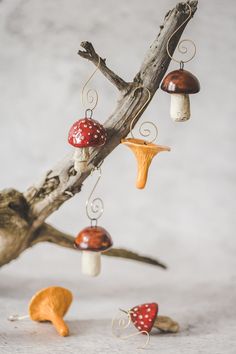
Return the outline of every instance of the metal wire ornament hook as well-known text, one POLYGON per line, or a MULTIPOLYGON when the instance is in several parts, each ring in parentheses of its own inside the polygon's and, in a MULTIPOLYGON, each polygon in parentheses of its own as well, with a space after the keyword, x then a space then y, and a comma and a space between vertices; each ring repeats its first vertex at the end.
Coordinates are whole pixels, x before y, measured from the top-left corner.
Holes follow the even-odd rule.
POLYGON ((183 68, 185 62, 186 63, 190 61, 195 57, 196 53, 196 47, 195 43, 191 40, 189 39, 185 39, 181 40, 178 44, 177 49, 180 53, 185 55, 188 54, 189 50, 184 44, 189 43, 192 45, 193 51, 193 52, 189 59, 183 60, 179 60, 172 55, 171 54, 169 49, 169 45, 171 40, 173 37, 186 22, 190 19, 192 15, 192 11, 191 6, 187 3, 185 3, 187 6, 189 10, 189 14, 188 16, 181 24, 172 34, 169 38, 167 42, 166 48, 168 56, 174 61, 180 64, 180 68, 184 69, 183 68))
POLYGON ((91 222, 91 226, 97 226, 97 220, 103 215, 104 209, 104 205, 103 201, 100 197, 92 198, 94 193, 101 178, 102 174, 101 166, 102 162, 98 167, 94 168, 95 169, 91 172, 91 176, 95 170, 99 172, 99 175, 95 184, 86 202, 86 213, 91 222))
MULTIPOLYGON (((141 136, 146 138, 151 136, 151 134, 153 134, 153 138, 147 143, 151 143, 155 141, 158 135, 158 129, 156 125, 153 122, 149 121, 144 121, 139 127, 139 133, 141 136)), ((150 100, 151 98, 151 94, 148 88, 147 88, 143 86, 138 86, 134 91, 134 93, 139 89, 141 88, 147 91, 148 95, 148 97, 146 101, 145 101, 143 105, 136 114, 132 120, 130 124, 130 132, 131 136, 133 139, 135 138, 133 132, 132 133, 134 123, 136 118, 137 118, 140 113, 146 106, 150 100)))
POLYGON ((126 329, 129 328, 132 321, 131 320, 131 312, 130 310, 126 311, 119 309, 121 312, 125 313, 126 316, 121 317, 120 312, 119 314, 119 318, 117 315, 112 319, 111 328, 113 336, 120 339, 125 340, 132 337, 136 336, 140 334, 144 334, 148 337, 147 338, 144 344, 144 345, 137 347, 137 349, 142 349, 146 348, 149 343, 150 339, 149 333, 146 331, 141 331, 127 335, 123 336, 119 334, 121 332, 126 329), (116 328, 116 321, 118 322, 118 326, 116 328), (117 329, 119 333, 117 333, 116 334, 117 329))
POLYGON ((93 111, 97 105, 98 101, 98 94, 96 90, 94 89, 89 89, 86 91, 87 86, 88 84, 99 69, 100 65, 100 61, 101 61, 100 57, 98 57, 98 63, 96 68, 85 83, 82 89, 81 94, 81 101, 83 106, 86 110, 87 111, 93 111))
POLYGON ((29 318, 29 315, 21 315, 21 316, 17 314, 13 314, 15 315, 10 315, 7 319, 10 321, 15 321, 27 319, 29 318))

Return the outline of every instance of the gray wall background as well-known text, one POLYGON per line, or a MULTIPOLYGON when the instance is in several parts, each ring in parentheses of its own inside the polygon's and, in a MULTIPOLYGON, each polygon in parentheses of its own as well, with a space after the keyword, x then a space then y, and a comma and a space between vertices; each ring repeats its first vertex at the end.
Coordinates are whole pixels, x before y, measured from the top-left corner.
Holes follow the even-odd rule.
MULTIPOLYGON (((236 242, 234 237, 235 215, 235 95, 235 27, 236 6, 233 0, 223 3, 219 0, 200 1, 198 11, 186 30, 183 38, 192 38, 197 44, 197 57, 185 67, 194 73, 201 81, 201 92, 191 97, 192 117, 188 123, 173 123, 169 116, 170 97, 159 90, 143 118, 155 121, 159 128, 159 143, 171 146, 172 152, 158 155, 152 163, 147 188, 142 191, 135 189, 136 163, 130 151, 123 146, 119 146, 104 162, 103 177, 98 190, 105 203, 105 212, 101 222, 112 234, 115 245, 128 248, 160 258, 168 264, 183 267, 183 257, 187 263, 194 262, 196 269, 202 266, 205 271, 213 272, 216 263, 221 263, 221 270, 226 274, 233 265, 236 242)), ((22 191, 36 181, 64 155, 72 149, 67 143, 68 128, 76 119, 83 116, 83 109, 80 102, 80 89, 93 68, 92 64, 80 58, 76 53, 82 40, 90 40, 100 55, 107 58, 108 65, 127 80, 131 80, 139 68, 145 52, 158 32, 165 13, 177 2, 173 0, 125 1, 103 0, 99 2, 76 0, 66 1, 60 0, 36 1, 17 0, 0 2, 0 119, 1 165, 0 188, 14 187, 22 191)), ((85 201, 93 182, 91 178, 84 187, 83 192, 67 203, 49 219, 51 223, 72 234, 76 234, 82 227, 88 224, 85 213, 85 201)), ((98 89, 100 100, 94 116, 103 123, 114 108, 117 95, 116 90, 98 73, 91 84, 98 89)), ((22 266, 34 258, 35 267, 40 266, 40 255, 56 262, 60 260, 75 261, 79 256, 71 251, 59 249, 51 245, 40 245, 24 254, 21 259, 22 266)), ((177 67, 173 62, 169 70, 177 67)))

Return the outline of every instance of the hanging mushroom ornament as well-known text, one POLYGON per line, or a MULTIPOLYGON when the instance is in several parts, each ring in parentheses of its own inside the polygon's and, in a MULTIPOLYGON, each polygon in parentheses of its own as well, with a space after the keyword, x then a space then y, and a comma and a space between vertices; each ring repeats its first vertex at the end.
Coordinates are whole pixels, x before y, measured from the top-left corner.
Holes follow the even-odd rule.
POLYGON ((193 53, 189 59, 184 61, 174 58, 171 54, 169 48, 170 42, 173 37, 179 30, 190 18, 192 14, 191 6, 187 3, 184 4, 189 7, 189 14, 185 21, 177 28, 167 41, 167 45, 166 49, 168 54, 171 59, 180 64, 180 69, 170 72, 164 79, 161 85, 162 90, 171 94, 170 117, 176 122, 183 122, 189 119, 191 114, 190 107, 189 94, 194 94, 200 91, 200 84, 197 78, 190 72, 184 69, 184 63, 188 62, 194 58, 196 53, 196 48, 195 44, 192 40, 186 39, 182 40, 178 45, 179 52, 183 54, 187 54, 188 50, 186 46, 182 46, 182 44, 187 42, 192 44, 193 48, 193 53))
POLYGON ((82 103, 85 109, 85 117, 76 121, 71 127, 69 131, 68 138, 68 142, 76 149, 73 156, 74 164, 74 168, 77 172, 80 171, 81 173, 86 169, 87 165, 90 155, 90 148, 97 148, 102 146, 106 143, 107 135, 106 131, 102 124, 92 118, 93 112, 98 102, 98 95, 97 91, 92 89, 86 90, 88 84, 99 68, 100 66, 100 58, 99 56, 97 68, 95 70, 86 82, 83 87, 81 95, 82 103))
POLYGON ((71 291, 61 287, 53 286, 41 290, 36 293, 32 298, 29 304, 29 315, 21 316, 13 315, 8 318, 11 321, 23 320, 24 319, 29 318, 34 321, 41 322, 45 322, 47 321, 52 322, 57 331, 60 335, 65 337, 69 335, 69 329, 63 319, 71 304, 73 297, 71 291))
POLYGON ((198 80, 192 73, 188 71, 183 69, 179 69, 171 72, 165 77, 161 85, 161 89, 171 94, 170 116, 173 120, 177 122, 181 122, 185 121, 189 119, 191 114, 190 111, 190 107, 189 94, 193 94, 199 92, 200 88, 200 85, 198 80))
POLYGON ((74 156, 73 155, 74 163, 74 170, 82 172, 86 169, 88 160, 89 160, 90 153, 89 151, 91 147, 100 147, 104 145, 106 141, 107 135, 106 131, 100 123, 95 120, 91 118, 93 110, 88 109, 85 113, 85 117, 75 122, 69 130, 68 141, 75 149, 74 156), (91 116, 87 117, 88 112, 90 112, 91 116))
POLYGON ((80 231, 75 240, 74 244, 76 248, 82 251, 82 263, 81 267, 83 273, 94 277, 100 274, 101 270, 101 253, 106 251, 112 247, 113 243, 110 234, 103 227, 97 226, 98 219, 102 216, 104 209, 103 200, 99 198, 92 199, 92 196, 101 177, 101 167, 94 169, 99 171, 99 176, 86 203, 86 211, 87 215, 91 222, 91 225, 87 227, 80 231))
POLYGON ((135 91, 140 88, 145 89, 148 93, 148 99, 137 113, 133 119, 130 125, 130 130, 131 138, 122 139, 121 143, 127 146, 131 149, 135 156, 137 161, 138 171, 136 182, 136 186, 138 189, 142 189, 145 187, 148 175, 148 171, 153 158, 160 152, 165 151, 170 151, 170 148, 167 146, 157 145, 153 143, 156 139, 158 134, 157 128, 154 123, 150 122, 145 122, 140 126, 139 131, 140 135, 144 137, 148 137, 151 133, 150 129, 143 126, 149 124, 154 130, 154 138, 150 141, 146 141, 148 140, 134 138, 132 131, 135 120, 139 114, 145 107, 150 100, 151 96, 150 92, 147 88, 143 87, 137 87, 135 91))
POLYGON ((90 226, 85 228, 80 232, 76 238, 75 243, 75 247, 82 251, 82 273, 92 276, 96 276, 100 274, 101 268, 101 253, 107 250, 112 247, 112 240, 110 235, 103 227, 97 226, 90 226))

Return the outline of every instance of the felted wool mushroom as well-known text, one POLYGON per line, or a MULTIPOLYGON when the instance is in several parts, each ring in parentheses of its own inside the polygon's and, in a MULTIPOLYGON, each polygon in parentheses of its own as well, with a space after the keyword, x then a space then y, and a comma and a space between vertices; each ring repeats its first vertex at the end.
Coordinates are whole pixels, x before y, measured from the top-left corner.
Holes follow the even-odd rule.
POLYGON ((189 94, 193 94, 199 92, 200 88, 200 84, 198 80, 192 73, 188 71, 183 69, 179 69, 171 72, 165 77, 161 85, 162 90, 171 94, 171 98, 170 113, 171 117, 174 121, 179 122, 185 121, 189 119, 191 114, 190 111, 190 107, 189 94))
POLYGON ((138 189, 142 189, 145 187, 147 179, 149 167, 155 155, 156 155, 160 152, 165 151, 170 151, 170 148, 167 146, 157 145, 146 141, 141 139, 131 138, 126 138, 128 139, 123 139, 122 138, 121 143, 129 147, 133 152, 136 158, 138 167, 138 172, 136 182, 136 186, 138 189))
POLYGON ((67 289, 60 287, 50 287, 41 290, 34 295, 31 300, 29 306, 29 315, 32 320, 41 322, 44 321, 48 321, 52 322, 56 329, 58 333, 62 336, 69 336, 69 331, 68 327, 64 321, 63 318, 71 304, 72 300, 72 293, 67 289))
POLYGON ((84 119, 77 120, 71 127, 69 131, 68 138, 68 143, 76 148, 73 156, 74 162, 74 169, 81 172, 86 168, 89 157, 89 147, 97 147, 102 146, 105 144, 107 136, 106 131, 102 125, 94 119, 90 118, 82 118, 84 119))
POLYGON ((82 251, 82 273, 92 276, 96 276, 100 273, 101 269, 101 253, 109 249, 113 244, 110 234, 103 228, 98 226, 91 226, 83 229, 78 235, 75 240, 75 247, 82 251))

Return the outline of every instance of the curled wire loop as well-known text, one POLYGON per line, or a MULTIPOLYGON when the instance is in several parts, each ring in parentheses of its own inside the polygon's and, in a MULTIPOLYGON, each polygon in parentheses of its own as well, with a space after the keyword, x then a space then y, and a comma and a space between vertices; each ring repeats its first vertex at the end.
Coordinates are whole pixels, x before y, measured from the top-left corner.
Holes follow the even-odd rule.
POLYGON ((92 176, 95 170, 99 172, 99 175, 95 184, 86 202, 86 213, 88 218, 90 219, 92 227, 94 224, 96 227, 97 223, 97 220, 103 215, 104 209, 104 205, 103 200, 99 197, 93 198, 93 195, 101 178, 102 174, 101 166, 102 162, 98 167, 94 168, 92 172, 91 173, 92 176))
POLYGON ((140 346, 136 349, 142 349, 146 348, 149 343, 150 339, 149 333, 146 331, 141 331, 127 335, 122 335, 122 333, 125 329, 129 328, 132 321, 131 320, 131 313, 132 313, 129 309, 126 313, 126 311, 120 309, 121 312, 125 313, 125 318, 123 314, 121 318, 121 316, 120 311, 112 320, 112 325, 111 323, 112 332, 113 336, 114 336, 120 339, 125 340, 132 337, 136 336, 140 334, 145 334, 147 337, 145 343, 141 346, 140 346), (116 325, 117 322, 117 327, 116 325))
POLYGON ((12 314, 14 315, 10 315, 7 319, 10 321, 15 321, 27 319, 29 318, 29 315, 24 315, 12 314))
POLYGON ((95 74, 99 69, 100 65, 100 61, 101 61, 100 57, 98 57, 98 63, 96 68, 85 83, 82 89, 81 96, 81 101, 83 106, 86 110, 93 111, 97 105, 98 101, 98 94, 96 90, 94 89, 87 89, 87 86, 95 74))
POLYGON ((192 40, 188 39, 184 39, 180 41, 177 47, 178 52, 184 55, 188 55, 189 53, 189 49, 186 45, 187 43, 191 45, 192 47, 192 53, 188 59, 184 60, 179 60, 171 54, 169 49, 170 41, 171 41, 173 37, 186 22, 190 19, 192 15, 192 11, 191 7, 187 2, 186 4, 189 10, 189 15, 173 33, 169 38, 167 42, 166 48, 168 56, 174 61, 180 64, 180 65, 183 70, 183 66, 185 62, 186 63, 190 61, 195 57, 196 53, 196 46, 194 42, 192 40))
MULTIPOLYGON (((139 133, 141 137, 148 138, 149 136, 150 140, 149 139, 148 143, 151 143, 155 141, 158 135, 158 129, 156 125, 153 122, 149 121, 144 121, 139 127, 139 133)), ((147 88, 143 86, 138 86, 134 91, 134 93, 139 89, 141 88, 146 90, 148 94, 148 98, 147 99, 144 103, 143 105, 136 114, 132 120, 130 124, 130 133, 132 138, 135 138, 133 133, 132 131, 134 124, 135 120, 143 109, 144 109, 150 100, 151 98, 151 94, 148 88, 147 88)))

